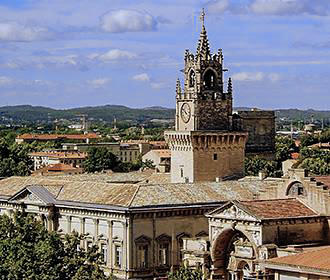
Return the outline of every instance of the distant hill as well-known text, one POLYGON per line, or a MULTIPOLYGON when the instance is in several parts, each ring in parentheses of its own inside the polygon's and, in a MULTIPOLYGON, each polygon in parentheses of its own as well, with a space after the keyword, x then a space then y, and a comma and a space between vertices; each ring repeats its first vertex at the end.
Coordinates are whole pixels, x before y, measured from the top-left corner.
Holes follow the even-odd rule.
POLYGON ((153 119, 170 119, 174 118, 175 110, 161 107, 152 107, 139 109, 118 105, 110 105, 90 107, 86 107, 67 109, 54 109, 46 107, 26 105, 21 105, 17 106, 8 106, 0 107, 0 118, 5 119, 10 119, 16 122, 43 122, 48 120, 63 119, 69 119, 67 120, 78 118, 78 115, 83 114, 87 114, 89 119, 99 120, 103 120, 107 122, 112 122, 115 118, 118 120, 126 120, 144 122, 153 119))
MULTIPOLYGON (((137 121, 138 123, 149 121, 153 119, 174 119, 175 113, 175 109, 167 108, 156 106, 148 107, 139 109, 126 107, 121 105, 111 105, 65 109, 54 109, 40 106, 22 105, 17 106, 8 106, 0 107, 0 118, 4 120, 12 120, 15 122, 46 122, 47 120, 64 119, 77 119, 79 114, 87 114, 89 119, 99 120, 103 120, 107 122, 112 122, 115 117, 118 121, 122 120, 137 121)), ((305 110, 293 109, 276 109, 276 115, 281 118, 286 118, 296 120, 309 120, 313 117, 315 119, 321 119, 330 120, 330 111, 305 110)), ((251 108, 241 107, 239 108, 235 108, 235 110, 248 110, 251 108)))

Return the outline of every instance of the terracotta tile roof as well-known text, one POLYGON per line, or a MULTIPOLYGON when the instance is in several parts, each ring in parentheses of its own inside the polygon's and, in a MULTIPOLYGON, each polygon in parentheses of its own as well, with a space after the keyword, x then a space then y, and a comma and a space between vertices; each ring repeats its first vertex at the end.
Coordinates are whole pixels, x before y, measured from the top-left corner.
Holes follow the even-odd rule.
POLYGON ((159 178, 159 176, 153 175, 145 176, 144 183, 148 177, 151 182, 143 184, 139 183, 111 183, 112 174, 84 174, 80 175, 75 175, 47 177, 40 176, 26 177, 11 177, 6 179, 0 180, 0 196, 5 196, 10 197, 27 186, 31 185, 44 187, 50 192, 59 200, 100 204, 105 205, 114 205, 126 207, 134 207, 201 203, 215 202, 233 200, 247 200, 255 198, 259 190, 263 188, 265 183, 259 181, 254 183, 248 182, 231 181, 189 184, 169 184, 151 183, 154 182, 161 182, 160 178, 167 180, 169 176, 159 178))
POLYGON ((159 157, 171 157, 171 151, 168 149, 156 149, 158 150, 154 149, 156 150, 150 150, 157 153, 159 157))
POLYGON ((300 154, 296 152, 295 153, 291 153, 291 159, 299 159, 300 154))
POLYGON ((105 182, 83 181, 62 180, 57 177, 52 177, 34 176, 32 177, 11 177, 0 181, 0 196, 12 196, 21 190, 25 187, 33 185, 36 186, 41 186, 48 190, 58 201, 67 201, 91 203, 95 204, 114 205, 128 207, 138 187, 137 185, 125 184, 126 185, 110 184, 105 182))
POLYGON ((77 140, 96 139, 101 137, 98 134, 94 133, 89 133, 87 134, 24 134, 17 136, 17 139, 32 140, 51 140, 64 139, 77 140))
POLYGON ((267 263, 276 264, 283 266, 291 266, 298 267, 302 269, 302 267, 315 269, 320 270, 327 270, 330 274, 330 246, 328 246, 323 248, 311 251, 304 252, 299 254, 275 258, 268 260, 267 263))
POLYGON ((261 219, 265 219, 288 218, 295 217, 316 216, 319 214, 317 213, 306 206, 298 200, 294 198, 288 199, 281 199, 265 200, 245 201, 241 201, 238 203, 246 209, 252 214, 261 219))
POLYGON ((330 176, 315 176, 314 178, 316 182, 318 182, 330 188, 330 176))
POLYGON ((77 170, 77 168, 70 165, 61 163, 56 163, 58 164, 53 164, 45 167, 46 170, 49 171, 64 171, 77 170))
POLYGON ((308 146, 310 148, 315 148, 326 149, 330 149, 330 143, 318 143, 308 146))
POLYGON ((53 151, 49 151, 47 152, 34 152, 29 154, 30 156, 35 157, 44 157, 57 158, 61 158, 78 159, 84 159, 87 157, 87 153, 74 151, 76 152, 71 151, 65 152, 53 151))

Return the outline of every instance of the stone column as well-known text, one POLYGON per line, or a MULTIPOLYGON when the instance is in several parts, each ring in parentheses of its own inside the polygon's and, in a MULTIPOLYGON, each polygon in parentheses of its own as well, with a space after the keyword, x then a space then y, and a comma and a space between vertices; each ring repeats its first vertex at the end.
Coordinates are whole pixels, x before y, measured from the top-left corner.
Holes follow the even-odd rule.
POLYGON ((134 265, 133 256, 133 220, 131 217, 126 221, 127 227, 127 247, 126 251, 128 255, 127 261, 127 265, 126 272, 127 272, 129 277, 130 277, 130 270, 133 269, 134 265))
MULTIPOLYGON (((113 267, 113 223, 112 221, 108 221, 108 231, 109 239, 108 237, 109 243, 109 253, 108 251, 109 265, 110 269, 114 268, 113 267)), ((111 271, 112 273, 112 270, 111 271)))
POLYGON ((127 222, 125 221, 126 222, 122 222, 123 226, 123 238, 122 255, 122 267, 126 272, 127 268, 127 222))
POLYGON ((71 216, 66 216, 67 220, 67 233, 71 233, 71 216))
MULTIPOLYGON (((84 224, 85 220, 84 218, 80 218, 80 234, 85 234, 85 228, 84 224)), ((80 247, 84 248, 85 246, 85 240, 81 240, 80 243, 80 247)))
POLYGON ((175 255, 177 255, 176 239, 175 232, 174 228, 172 226, 171 247, 171 256, 170 260, 171 268, 172 271, 175 264, 176 264, 175 259, 175 255))
POLYGON ((97 219, 93 219, 94 227, 94 241, 96 241, 98 237, 98 220, 97 219))

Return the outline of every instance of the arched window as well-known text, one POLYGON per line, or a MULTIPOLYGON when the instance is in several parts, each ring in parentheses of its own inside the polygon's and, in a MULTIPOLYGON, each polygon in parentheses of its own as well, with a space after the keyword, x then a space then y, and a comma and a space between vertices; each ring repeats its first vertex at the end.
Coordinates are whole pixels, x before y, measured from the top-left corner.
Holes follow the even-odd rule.
POLYGON ((306 196, 307 194, 305 189, 301 182, 300 182, 297 181, 290 184, 287 190, 287 196, 295 197, 300 196, 306 196))
POLYGON ((195 72, 192 70, 191 69, 189 76, 189 87, 194 87, 195 83, 195 72))
POLYGON ((216 85, 216 75, 214 71, 210 69, 209 69, 205 72, 204 76, 203 85, 204 85, 206 89, 213 89, 216 85))

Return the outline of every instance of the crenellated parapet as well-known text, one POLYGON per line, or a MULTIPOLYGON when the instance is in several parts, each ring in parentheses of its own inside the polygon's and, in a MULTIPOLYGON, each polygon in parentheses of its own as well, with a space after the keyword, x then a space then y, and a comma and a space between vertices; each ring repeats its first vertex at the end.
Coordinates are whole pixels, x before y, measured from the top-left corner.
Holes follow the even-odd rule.
POLYGON ((239 149, 244 149, 247 140, 248 134, 243 132, 234 132, 200 131, 165 131, 165 138, 171 150, 209 150, 213 149, 216 150, 239 149))

